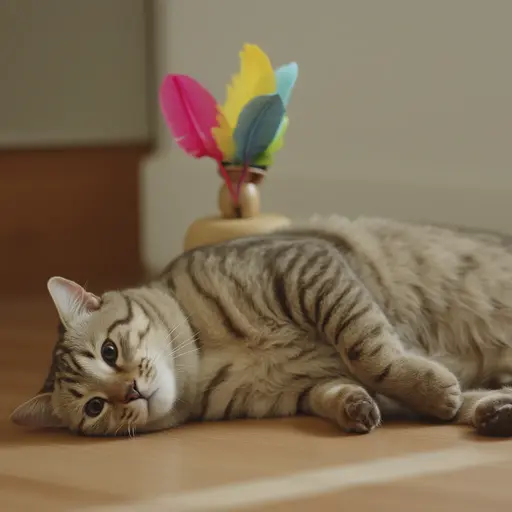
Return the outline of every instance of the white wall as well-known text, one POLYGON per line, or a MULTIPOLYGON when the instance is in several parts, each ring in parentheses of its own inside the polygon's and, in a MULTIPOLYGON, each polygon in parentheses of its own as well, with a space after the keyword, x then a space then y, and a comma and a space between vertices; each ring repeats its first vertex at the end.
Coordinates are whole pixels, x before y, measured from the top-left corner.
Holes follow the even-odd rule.
MULTIPOLYGON (((285 144, 263 188, 264 208, 303 218, 315 212, 396 216, 404 219, 455 222, 510 231, 512 184, 512 68, 510 64, 512 4, 511 0, 416 0, 318 0, 314 1, 268 0, 249 1, 157 0, 159 27, 166 30, 158 35, 166 47, 158 53, 159 79, 166 72, 189 73, 201 81, 224 102, 225 85, 238 67, 238 52, 245 41, 259 44, 277 65, 296 59, 300 67, 300 76, 290 106, 290 126, 285 144)), ((161 150, 146 165, 143 181, 145 258, 150 267, 159 268, 180 250, 185 229, 195 217, 216 212, 218 180, 213 163, 193 160, 174 148, 169 152, 168 133, 160 132, 161 150)))
POLYGON ((147 92, 145 0, 0 0, 0 147, 46 146, 74 144, 121 143, 148 139, 150 133, 147 108, 147 92))

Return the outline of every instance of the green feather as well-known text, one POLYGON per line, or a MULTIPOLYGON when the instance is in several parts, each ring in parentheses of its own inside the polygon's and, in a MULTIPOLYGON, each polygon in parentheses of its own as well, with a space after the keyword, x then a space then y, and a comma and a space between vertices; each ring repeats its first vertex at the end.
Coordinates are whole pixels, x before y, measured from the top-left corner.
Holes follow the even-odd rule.
POLYGON ((288 116, 285 116, 282 121, 277 133, 273 140, 267 149, 255 160, 254 165, 262 167, 269 167, 273 162, 273 158, 275 153, 281 149, 284 144, 284 136, 286 132, 289 125, 289 120, 288 116))

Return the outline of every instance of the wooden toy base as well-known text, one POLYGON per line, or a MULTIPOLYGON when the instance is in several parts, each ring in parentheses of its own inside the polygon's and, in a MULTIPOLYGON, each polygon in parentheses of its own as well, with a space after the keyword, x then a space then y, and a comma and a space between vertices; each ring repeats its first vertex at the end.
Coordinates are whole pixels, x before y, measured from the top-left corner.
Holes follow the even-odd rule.
POLYGON ((260 214, 254 217, 244 218, 229 219, 219 216, 215 216, 198 219, 190 225, 185 236, 184 248, 186 251, 198 247, 217 243, 245 236, 255 235, 267 233, 277 229, 287 227, 290 223, 290 219, 284 216, 276 214, 260 214))

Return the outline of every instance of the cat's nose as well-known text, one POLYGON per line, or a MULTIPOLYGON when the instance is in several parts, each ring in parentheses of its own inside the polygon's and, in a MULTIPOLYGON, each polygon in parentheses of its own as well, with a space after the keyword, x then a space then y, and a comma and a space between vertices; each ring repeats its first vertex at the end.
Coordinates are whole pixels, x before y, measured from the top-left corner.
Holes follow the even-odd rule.
POLYGON ((137 387, 137 384, 135 380, 130 383, 128 383, 126 391, 124 398, 125 403, 129 403, 130 402, 138 399, 142 397, 137 387))

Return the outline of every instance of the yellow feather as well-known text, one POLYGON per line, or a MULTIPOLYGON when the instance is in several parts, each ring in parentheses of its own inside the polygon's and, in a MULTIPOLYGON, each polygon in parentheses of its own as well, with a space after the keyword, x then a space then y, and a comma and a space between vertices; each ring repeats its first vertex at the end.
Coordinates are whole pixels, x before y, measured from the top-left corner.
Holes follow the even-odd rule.
POLYGON ((212 130, 212 134, 220 151, 222 152, 224 161, 230 161, 234 158, 235 152, 235 143, 233 137, 233 130, 228 123, 224 114, 222 107, 218 106, 218 113, 217 117, 218 127, 214 127, 212 130))
POLYGON ((279 131, 276 135, 274 139, 265 152, 256 160, 255 165, 262 166, 270 166, 273 162, 273 158, 274 154, 280 150, 284 144, 284 136, 287 130, 289 124, 289 120, 288 116, 284 116, 283 122, 279 131))
POLYGON ((240 62, 241 60, 240 72, 232 78, 232 82, 227 88, 227 98, 223 108, 223 112, 229 125, 233 129, 237 125, 239 114, 247 103, 256 96, 275 93, 276 91, 276 82, 274 72, 269 58, 257 45, 245 44, 240 53, 240 62))

